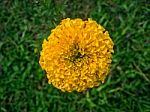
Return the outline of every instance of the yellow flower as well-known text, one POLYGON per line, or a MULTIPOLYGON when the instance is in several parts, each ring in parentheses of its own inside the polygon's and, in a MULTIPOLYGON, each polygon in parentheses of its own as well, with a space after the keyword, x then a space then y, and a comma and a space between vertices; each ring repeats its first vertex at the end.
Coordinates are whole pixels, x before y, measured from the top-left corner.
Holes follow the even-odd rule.
POLYGON ((109 68, 111 61, 113 49, 113 43, 108 33, 101 25, 97 24, 95 20, 89 19, 84 21, 81 19, 70 19, 69 18, 62 20, 62 22, 56 28, 52 30, 52 32, 48 38, 48 39, 43 41, 42 49, 39 63, 40 63, 41 67, 46 71, 49 84, 52 84, 57 88, 63 91, 69 91, 67 92, 76 91, 80 92, 93 87, 97 86, 102 83, 103 83, 109 71, 109 68))

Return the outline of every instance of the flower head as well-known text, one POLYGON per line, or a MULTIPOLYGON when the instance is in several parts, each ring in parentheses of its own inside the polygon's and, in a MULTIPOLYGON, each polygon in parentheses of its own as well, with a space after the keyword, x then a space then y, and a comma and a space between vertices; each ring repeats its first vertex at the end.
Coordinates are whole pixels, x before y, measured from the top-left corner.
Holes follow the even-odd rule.
POLYGON ((62 20, 62 22, 56 28, 52 30, 52 32, 48 38, 48 39, 43 42, 41 54, 39 64, 40 62, 41 67, 46 71, 48 80, 49 83, 54 85, 57 88, 63 90, 61 91, 66 91, 70 92, 75 90, 76 91, 80 92, 93 87, 97 86, 101 83, 103 83, 109 71, 109 68, 111 61, 113 49, 113 43, 108 33, 101 25, 97 24, 94 20, 90 19, 84 21, 81 19, 70 19, 69 18, 62 20))

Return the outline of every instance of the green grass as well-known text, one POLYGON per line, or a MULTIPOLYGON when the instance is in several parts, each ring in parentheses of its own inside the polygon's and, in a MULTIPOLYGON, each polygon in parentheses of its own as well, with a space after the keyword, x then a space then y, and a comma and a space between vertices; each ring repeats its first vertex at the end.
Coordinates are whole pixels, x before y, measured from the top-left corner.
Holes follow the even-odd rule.
POLYGON ((67 0, 19 0, 4 0, 0 2, 0 112, 77 112, 150 112, 150 31, 150 2, 147 0, 127 0, 123 1, 119 0, 73 0, 75 1, 67 0), (110 73, 105 83, 97 88, 90 89, 89 91, 82 93, 63 93, 47 83, 47 79, 45 74, 42 70, 38 63, 41 46, 43 39, 47 37, 50 33, 50 30, 54 28, 62 19, 67 17, 74 18, 78 17, 84 19, 90 17, 92 18, 105 27, 109 32, 115 44, 112 66, 110 73))

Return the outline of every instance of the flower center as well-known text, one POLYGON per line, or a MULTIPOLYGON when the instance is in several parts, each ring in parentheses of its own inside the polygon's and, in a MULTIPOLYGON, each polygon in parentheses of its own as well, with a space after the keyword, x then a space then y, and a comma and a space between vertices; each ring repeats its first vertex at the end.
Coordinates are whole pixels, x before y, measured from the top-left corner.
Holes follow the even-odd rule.
POLYGON ((69 51, 69 54, 67 60, 69 60, 69 61, 74 63, 74 62, 78 61, 82 61, 80 60, 85 56, 83 55, 82 54, 79 50, 80 49, 78 44, 74 44, 73 47, 72 45, 69 51))
POLYGON ((72 56, 70 58, 72 62, 73 62, 82 58, 82 54, 78 51, 74 51, 76 52, 73 52, 72 56))

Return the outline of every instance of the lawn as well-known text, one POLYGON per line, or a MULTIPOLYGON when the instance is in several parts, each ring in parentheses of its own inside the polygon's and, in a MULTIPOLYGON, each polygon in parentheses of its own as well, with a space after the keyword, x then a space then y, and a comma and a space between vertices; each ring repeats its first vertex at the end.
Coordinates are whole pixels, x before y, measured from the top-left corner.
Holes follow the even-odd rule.
POLYGON ((150 2, 147 0, 123 0, 125 1, 117 0, 21 0, 4 0, 0 2, 0 112, 150 112, 150 2), (67 18, 67 17, 72 18, 83 18, 81 19, 91 18, 104 26, 109 33, 115 45, 114 50, 113 59, 110 72, 105 83, 98 87, 94 88, 82 93, 73 92, 71 93, 61 91, 48 84, 46 75, 39 65, 39 56, 43 40, 49 36, 50 31, 58 25, 62 19, 67 18))

